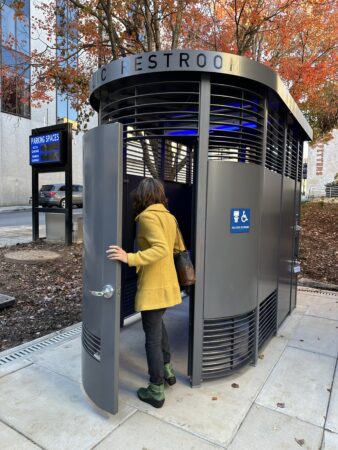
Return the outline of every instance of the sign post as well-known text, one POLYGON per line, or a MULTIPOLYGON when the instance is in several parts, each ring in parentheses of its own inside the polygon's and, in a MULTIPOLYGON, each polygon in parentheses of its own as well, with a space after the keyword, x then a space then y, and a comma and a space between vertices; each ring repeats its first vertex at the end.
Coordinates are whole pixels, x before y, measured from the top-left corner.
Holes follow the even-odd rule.
POLYGON ((33 129, 29 144, 30 158, 30 164, 32 167, 32 211, 33 241, 39 240, 39 213, 44 212, 49 212, 65 214, 65 241, 67 245, 72 245, 72 231, 73 227, 72 218, 72 124, 66 123, 41 128, 33 129), (65 172, 65 208, 56 209, 50 208, 39 208, 39 173, 52 173, 54 172, 65 172))

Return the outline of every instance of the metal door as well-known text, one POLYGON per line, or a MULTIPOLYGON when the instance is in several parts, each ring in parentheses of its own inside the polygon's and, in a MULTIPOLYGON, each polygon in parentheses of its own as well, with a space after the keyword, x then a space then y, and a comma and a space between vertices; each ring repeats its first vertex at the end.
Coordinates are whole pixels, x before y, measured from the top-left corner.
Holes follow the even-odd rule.
POLYGON ((85 133, 84 138, 84 207, 83 211, 84 227, 83 314, 82 349, 82 378, 84 389, 93 402, 102 409, 114 414, 118 412, 118 386, 119 352, 121 272, 120 263, 108 260, 106 256, 106 250, 109 245, 115 243, 121 246, 122 238, 122 190, 123 186, 122 147, 122 126, 116 123, 100 126, 85 133))

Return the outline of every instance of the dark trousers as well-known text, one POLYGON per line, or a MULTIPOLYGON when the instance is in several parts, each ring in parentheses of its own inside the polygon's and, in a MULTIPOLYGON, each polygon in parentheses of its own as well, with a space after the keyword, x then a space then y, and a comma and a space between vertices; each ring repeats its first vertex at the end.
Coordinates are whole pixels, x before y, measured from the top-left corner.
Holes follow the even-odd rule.
POLYGON ((150 382, 154 384, 162 384, 164 381, 164 364, 169 363, 170 361, 170 351, 168 337, 166 329, 162 319, 165 309, 159 309, 157 310, 142 311, 141 313, 143 329, 145 333, 145 345, 148 367, 148 372, 150 376, 150 382))

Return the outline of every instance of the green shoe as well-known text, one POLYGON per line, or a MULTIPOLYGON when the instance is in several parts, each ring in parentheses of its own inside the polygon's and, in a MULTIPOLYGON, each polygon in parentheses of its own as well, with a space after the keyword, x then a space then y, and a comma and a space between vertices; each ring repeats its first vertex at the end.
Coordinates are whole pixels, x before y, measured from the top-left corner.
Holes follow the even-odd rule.
POLYGON ((175 384, 176 382, 176 377, 172 366, 171 363, 168 363, 164 365, 164 378, 167 383, 171 386, 175 384))
POLYGON ((141 400, 157 408, 161 408, 163 405, 165 400, 164 395, 164 384, 159 385, 153 384, 148 384, 150 385, 146 388, 142 388, 138 389, 137 394, 140 400, 141 400))

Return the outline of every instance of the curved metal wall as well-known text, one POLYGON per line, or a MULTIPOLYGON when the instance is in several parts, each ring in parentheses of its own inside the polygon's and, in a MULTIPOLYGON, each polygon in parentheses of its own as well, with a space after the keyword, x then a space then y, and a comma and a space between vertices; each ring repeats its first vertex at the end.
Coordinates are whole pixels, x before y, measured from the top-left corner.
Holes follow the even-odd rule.
MULTIPOLYGON (((141 177, 152 176, 163 180, 175 195, 191 203, 191 186, 196 184, 196 163, 201 153, 198 148, 202 133, 208 131, 208 148, 206 153, 208 161, 207 190, 205 249, 205 271, 203 315, 200 319, 201 331, 195 327, 194 333, 202 333, 200 355, 202 379, 222 376, 257 358, 257 351, 277 329, 278 325, 290 311, 291 288, 296 285, 290 269, 293 264, 295 249, 294 218, 298 207, 295 200, 296 189, 302 173, 302 144, 304 135, 279 98, 267 87, 251 80, 220 74, 207 75, 210 95, 208 108, 209 122, 202 132, 200 119, 204 105, 201 99, 202 73, 172 72, 125 77, 122 82, 111 83, 100 95, 100 123, 121 122, 124 126, 124 175, 129 184, 125 199, 141 177), (252 208, 252 227, 250 233, 240 238, 229 234, 229 208, 242 206, 252 208)), ((125 281, 122 293, 122 316, 129 316, 133 311, 132 305, 136 287, 135 278, 125 269, 125 281)), ((191 225, 182 225, 188 240, 191 225)), ((131 235, 131 226, 125 225, 131 235)), ((130 213, 124 223, 131 220, 130 213)), ((184 212, 189 216, 189 208, 184 212)))

